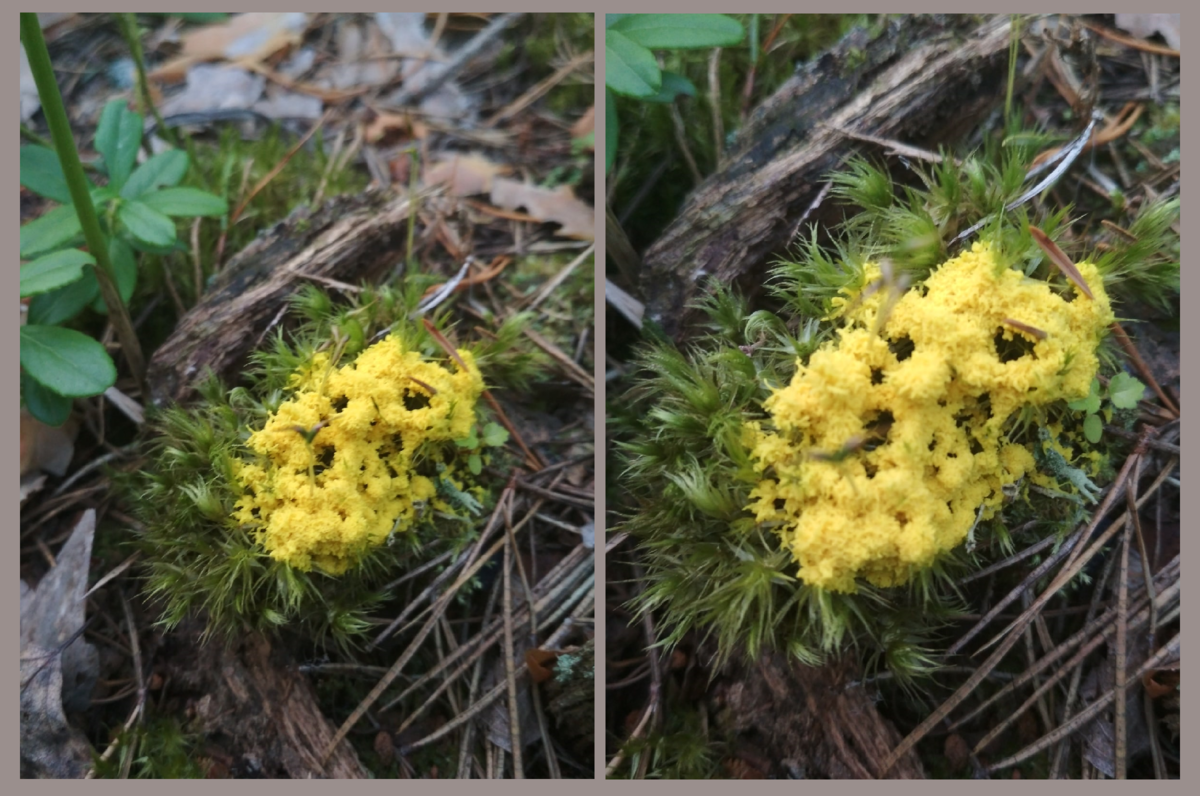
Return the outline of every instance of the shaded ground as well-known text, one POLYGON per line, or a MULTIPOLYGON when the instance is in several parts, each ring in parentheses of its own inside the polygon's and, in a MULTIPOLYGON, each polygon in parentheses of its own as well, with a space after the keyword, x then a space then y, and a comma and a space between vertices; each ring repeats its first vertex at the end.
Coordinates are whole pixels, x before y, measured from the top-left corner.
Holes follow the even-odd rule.
MULTIPOLYGON (((1178 585, 1179 298, 1154 306, 1124 293, 1117 314, 1133 343, 1118 347, 1127 369, 1150 386, 1136 428, 1167 443, 1144 449, 1110 428, 1108 499, 1081 524, 1106 535, 1085 553, 1077 533, 1047 562, 1031 547, 962 584, 969 611, 939 633, 935 676, 905 690, 886 675, 863 682, 853 664, 834 663, 813 671, 771 655, 714 668, 714 640, 694 631, 667 654, 647 649, 659 639, 655 611, 638 617, 626 607, 643 589, 640 550, 623 534, 609 539, 607 753, 614 777, 790 777, 877 776, 915 751, 926 777, 1097 777, 1178 777, 1179 674, 1177 613, 1147 636, 1133 602, 1147 597, 1139 571, 1142 554, 1154 562, 1159 600, 1178 585), (1126 487, 1139 498, 1138 541, 1128 543, 1130 575, 1119 577, 1126 487), (1118 674, 1149 667, 1120 712, 1103 700, 1118 674), (1074 549, 1078 564, 1051 582, 1066 554, 1074 549), (846 710, 852 692, 864 695, 862 711, 846 710), (1059 590, 1081 568, 1086 585, 1059 590), (1125 633, 1143 646, 1117 648, 1125 633), (1001 648, 979 648, 1001 632, 1001 648), (1048 690, 1026 698, 1052 674, 1048 690), (856 739, 856 721, 873 730, 856 739)), ((619 313, 610 298, 608 356, 611 413, 619 415, 622 391, 632 386, 634 346, 664 331, 682 345, 694 337, 699 314, 683 310, 714 274, 752 299, 751 308, 778 309, 763 289, 769 267, 786 252, 801 224, 816 224, 824 244, 826 227, 855 212, 823 191, 830 173, 852 152, 884 165, 898 184, 916 184, 910 165, 940 144, 959 157, 999 143, 1008 67, 1008 36, 972 66, 976 83, 937 85, 934 74, 918 71, 890 85, 888 72, 910 48, 889 55, 889 25, 912 32, 895 19, 872 19, 822 56, 764 86, 744 48, 668 57, 666 67, 685 73, 708 91, 668 112, 659 106, 623 103, 631 145, 619 155, 608 208, 626 230, 641 261, 609 262, 607 277, 631 296, 619 313), (849 134, 822 128, 857 92, 877 92, 884 114, 867 102, 849 134), (723 152, 712 144, 714 117, 738 129, 723 152), (640 299, 656 328, 640 335, 631 321, 642 321, 640 299), (941 112, 940 101, 965 110, 959 115, 941 112), (693 180, 686 175, 692 162, 704 164, 693 180)), ((1036 201, 1041 213, 1070 207, 1064 237, 1079 251, 1106 250, 1143 206, 1180 194, 1179 52, 1117 31, 1112 16, 1057 18, 1024 22, 1013 99, 1024 127, 1044 129, 1055 143, 1072 138, 1093 107, 1104 113, 1102 141, 1036 201)), ((793 53, 811 27, 806 17, 738 16, 745 25, 759 24, 762 53, 793 53)), ((617 526, 628 496, 616 485, 609 497, 617 526)), ((1168 233, 1178 259, 1178 220, 1168 233)), ((619 467, 610 467, 610 484, 619 484, 619 467)), ((1007 17, 978 19, 1006 27, 1007 17)))
MULTIPOLYGON (((70 583, 91 587, 85 611, 60 618, 57 628, 81 633, 92 658, 69 671, 95 684, 54 712, 57 685, 40 681, 48 725, 23 737, 23 774, 124 777, 432 777, 591 776, 593 437, 592 82, 592 15, 278 14, 219 18, 138 17, 157 121, 147 112, 147 130, 187 148, 193 163, 184 182, 227 198, 231 215, 180 227, 181 252, 141 256, 130 311, 152 368, 146 396, 120 360, 114 392, 77 402, 65 433, 22 419, 22 585, 47 583, 64 541, 95 511, 94 533, 70 583), (131 556, 139 492, 116 489, 148 465, 143 416, 175 401, 194 402, 194 381, 210 366, 231 386, 246 382, 247 356, 273 333, 295 334, 304 320, 289 303, 302 285, 318 285, 337 306, 354 298, 365 284, 448 287, 438 302, 452 333, 485 340, 519 311, 529 314, 504 374, 496 376, 494 413, 510 423, 510 441, 480 476, 489 496, 474 545, 465 553, 428 538, 392 579, 357 652, 340 652, 286 626, 279 633, 245 634, 230 646, 201 639, 203 616, 166 633, 156 626, 163 604, 143 598, 138 556, 131 556), (297 245, 352 217, 355 206, 375 231, 346 226, 338 256, 297 245), (254 33, 267 42, 235 64, 225 48, 254 33), (409 196, 415 208, 387 226, 385 208, 409 196), (462 574, 484 552, 477 575, 462 574)), ((78 147, 88 162, 99 110, 115 97, 139 106, 135 65, 113 15, 63 15, 42 21, 78 147)), ((44 119, 23 100, 23 143, 45 143, 44 119)), ((88 309, 69 325, 108 341, 105 318, 88 309)), ((52 206, 22 189, 23 223, 52 206)))

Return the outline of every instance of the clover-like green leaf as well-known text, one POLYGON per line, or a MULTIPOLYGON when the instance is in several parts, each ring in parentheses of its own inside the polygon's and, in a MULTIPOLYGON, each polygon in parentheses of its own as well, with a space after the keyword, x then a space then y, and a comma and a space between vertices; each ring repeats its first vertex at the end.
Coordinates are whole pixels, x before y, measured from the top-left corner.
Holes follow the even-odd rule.
POLYGON ((744 36, 744 29, 738 21, 724 14, 668 14, 628 14, 613 22, 606 30, 606 35, 616 30, 637 44, 650 49, 674 49, 720 47, 735 45, 741 42, 744 36))
POLYGON ((1069 408, 1075 411, 1084 411, 1092 415, 1100 409, 1100 385, 1098 380, 1094 378, 1091 383, 1089 393, 1085 398, 1074 401, 1068 403, 1069 408))
POLYGON ((25 145, 20 147, 20 181, 22 185, 38 194, 61 204, 71 204, 71 198, 57 153, 52 149, 37 145, 25 145))
POLYGON ((654 95, 642 98, 646 102, 651 102, 665 104, 673 102, 680 96, 695 97, 697 92, 694 84, 684 76, 670 71, 663 71, 660 90, 654 95))
POLYGON ((21 380, 21 394, 27 409, 36 419, 49 426, 61 426, 68 419, 73 403, 72 399, 61 395, 43 386, 37 381, 27 375, 23 374, 21 380))
POLYGON ((84 266, 95 263, 94 257, 87 253, 78 249, 65 249, 42 257, 21 267, 20 272, 20 296, 24 297, 47 292, 79 280, 83 275, 84 266))
POLYGON ((1114 376, 1109 382, 1109 398, 1114 406, 1119 409, 1133 409, 1145 394, 1146 386, 1137 379, 1122 371, 1114 376))
POLYGON ((153 206, 159 212, 172 217, 221 216, 229 212, 228 204, 224 198, 190 187, 163 188, 152 195, 153 206))
POLYGON ((184 152, 173 149, 156 154, 137 167, 121 189, 120 194, 124 199, 135 199, 164 187, 177 185, 185 176, 188 165, 188 155, 184 152))
POLYGON ((123 100, 113 100, 106 105, 102 112, 95 138, 95 147, 104 158, 103 165, 113 188, 120 189, 125 185, 136 162, 137 152, 141 142, 143 127, 143 118, 140 114, 129 111, 123 100))
POLYGON ((116 370, 112 360, 103 346, 94 339, 77 331, 55 326, 27 325, 20 328, 20 362, 25 371, 43 386, 64 396, 77 397, 96 395, 111 387, 116 379, 116 370))
POLYGON ((137 241, 153 246, 169 246, 176 241, 176 224, 166 215, 138 200, 123 202, 117 210, 118 220, 137 241))
POLYGON ((509 432, 498 424, 494 422, 490 422, 483 428, 483 445, 490 447, 499 447, 505 445, 509 438, 509 432))
POLYGON ((29 305, 28 322, 32 324, 49 325, 58 325, 71 319, 100 296, 99 284, 92 269, 85 269, 81 278, 64 286, 33 297, 29 305))
POLYGON ((20 227, 20 258, 25 259, 32 259, 62 247, 77 236, 81 229, 75 209, 72 205, 63 205, 47 212, 40 217, 20 227))
POLYGON ((647 48, 634 42, 618 31, 610 29, 606 31, 605 50, 606 54, 605 83, 615 92, 636 97, 647 97, 656 94, 661 86, 661 72, 653 55, 647 48))

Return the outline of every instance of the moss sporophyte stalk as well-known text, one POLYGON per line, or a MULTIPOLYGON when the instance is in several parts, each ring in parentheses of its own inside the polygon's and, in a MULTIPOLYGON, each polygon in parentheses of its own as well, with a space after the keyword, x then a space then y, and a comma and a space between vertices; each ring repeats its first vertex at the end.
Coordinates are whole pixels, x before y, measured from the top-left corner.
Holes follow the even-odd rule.
POLYGON ((291 377, 293 393, 245 443, 254 458, 234 461, 234 474, 243 492, 234 509, 234 520, 248 528, 271 558, 306 572, 315 567, 334 576, 345 572, 371 550, 411 527, 425 509, 455 513, 442 496, 469 495, 439 444, 469 437, 476 421, 474 406, 483 389, 483 380, 470 351, 458 350, 459 362, 443 365, 423 359, 419 351, 406 350, 399 337, 392 335, 364 350, 353 362, 338 367, 327 352, 321 352, 291 377), (422 457, 431 460, 418 472, 422 457))
POLYGON ((981 520, 990 519, 1004 499, 1004 489, 1027 476, 1040 483, 1030 447, 1010 440, 1005 425, 1020 410, 1085 397, 1098 368, 1097 347, 1114 316, 1098 269, 1088 262, 1077 266, 1093 297, 1071 286, 1064 295, 1006 265, 988 243, 980 243, 939 267, 918 287, 897 296, 879 263, 865 264, 863 288, 833 299, 834 315, 844 318, 844 326, 763 403, 771 419, 743 425, 743 437, 760 478, 748 508, 760 524, 772 528, 799 565, 799 577, 807 584, 831 591, 854 592, 858 578, 882 587, 900 585, 962 542, 981 520))

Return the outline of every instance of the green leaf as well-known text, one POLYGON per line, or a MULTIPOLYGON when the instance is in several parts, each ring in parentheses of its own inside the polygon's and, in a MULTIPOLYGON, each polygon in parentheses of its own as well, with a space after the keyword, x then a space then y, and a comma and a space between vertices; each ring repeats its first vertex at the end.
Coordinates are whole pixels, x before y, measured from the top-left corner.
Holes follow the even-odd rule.
POLYGON ((184 178, 188 167, 188 155, 180 150, 173 149, 156 154, 137 167, 130 176, 120 192, 121 197, 128 199, 135 199, 165 186, 175 186, 184 178))
POLYGON ((132 248, 127 241, 119 237, 113 237, 109 242, 109 258, 114 270, 119 294, 122 302, 128 305, 136 287, 138 274, 137 267, 137 261, 132 248))
POLYGON ((653 54, 646 48, 635 43, 619 32, 612 30, 607 30, 605 44, 606 58, 605 77, 606 85, 618 93, 636 97, 645 97, 655 95, 661 86, 661 73, 653 54))
POLYGON ((26 374, 22 374, 21 383, 21 394, 27 409, 36 419, 49 426, 61 426, 69 417, 73 405, 73 400, 48 389, 26 374))
POLYGON ((81 227, 73 205, 64 205, 51 210, 20 228, 20 258, 29 260, 62 247, 78 235, 81 227))
POLYGON ((658 93, 652 96, 643 98, 644 102, 665 103, 670 103, 680 96, 695 97, 697 92, 694 84, 684 76, 668 71, 663 71, 661 87, 658 93))
POLYGON ((92 203, 98 214, 102 214, 105 210, 102 206, 118 198, 120 193, 110 186, 103 186, 101 187, 93 188, 89 193, 92 203))
POLYGON ((1142 399, 1145 393, 1146 386, 1135 378, 1124 372, 1118 372, 1109 382, 1109 397, 1113 405, 1119 409, 1131 409, 1137 406, 1138 401, 1142 399))
POLYGON ((619 120, 616 107, 615 96, 612 90, 606 86, 606 150, 605 154, 606 172, 611 172, 614 165, 618 146, 619 134, 619 120))
POLYGON ((739 44, 744 38, 744 29, 738 21, 724 14, 630 14, 615 22, 607 29, 606 34, 616 31, 622 33, 632 41, 650 49, 674 49, 720 47, 739 44))
POLYGON ((169 245, 164 246, 154 245, 130 237, 126 240, 136 251, 141 252, 158 255, 166 255, 178 252, 185 252, 189 251, 187 244, 178 238, 169 245))
POLYGON ((456 446, 460 448, 473 450, 479 447, 479 443, 476 428, 472 427, 468 436, 468 437, 461 439, 455 441, 456 446))
POLYGON ((1068 407, 1075 411, 1085 411, 1090 414, 1093 414, 1099 410, 1100 404, 1100 388, 1099 381, 1094 378, 1091 383, 1088 397, 1074 401, 1068 403, 1068 407))
POLYGON ((42 257, 20 268, 20 282, 21 298, 50 291, 76 281, 83 276, 83 266, 95 263, 95 259, 89 254, 78 249, 66 249, 42 257))
POLYGON ((103 157, 103 164, 112 187, 119 189, 123 187, 129 177, 135 163, 143 132, 143 119, 140 114, 129 111, 123 100, 113 100, 106 105, 102 112, 95 137, 95 147, 103 157))
POLYGON ((1100 441, 1103 427, 1103 424, 1098 414, 1090 414, 1084 419, 1083 428, 1085 435, 1089 442, 1095 444, 1100 441))
POLYGON ((482 468, 482 461, 480 455, 477 453, 472 453, 468 458, 468 466, 471 473, 476 476, 480 475, 482 468))
POLYGON ((229 12, 168 12, 163 15, 175 16, 185 22, 200 24, 207 24, 224 21, 230 17, 229 12))
POLYGON ((610 27, 622 18, 629 16, 629 14, 617 13, 606 13, 605 25, 606 29, 610 27))
POLYGON ((509 432, 498 424, 494 422, 490 422, 483 428, 483 445, 490 447, 499 447, 505 445, 509 438, 509 432))
POLYGON ((33 297, 29 307, 28 322, 32 324, 51 325, 58 325, 71 319, 99 296, 99 286, 93 270, 89 268, 84 270, 82 278, 61 288, 33 297))
POLYGON ((223 216, 229 212, 228 204, 224 198, 190 187, 165 188, 152 195, 153 206, 157 211, 169 216, 223 216))
POLYGON ((99 394, 115 383, 116 369, 108 353, 99 342, 77 331, 54 326, 27 325, 20 328, 20 362, 25 371, 43 386, 66 397, 81 397, 99 394))
POLYGON ((20 183, 36 193, 61 204, 71 204, 72 200, 57 154, 53 149, 36 145, 25 145, 20 147, 20 183))
POLYGON ((155 209, 137 200, 123 202, 117 210, 117 218, 129 233, 137 240, 153 246, 168 246, 176 241, 176 224, 167 216, 155 209))

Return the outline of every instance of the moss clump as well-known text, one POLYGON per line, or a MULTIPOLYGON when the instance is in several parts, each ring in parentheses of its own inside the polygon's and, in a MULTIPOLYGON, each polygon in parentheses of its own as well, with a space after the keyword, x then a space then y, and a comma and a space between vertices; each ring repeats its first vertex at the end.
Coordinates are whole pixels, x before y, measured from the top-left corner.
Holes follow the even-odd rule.
POLYGON ((146 465, 125 479, 141 524, 135 539, 145 566, 145 593, 162 604, 161 624, 170 629, 194 612, 206 616, 207 634, 231 637, 243 629, 294 628, 319 645, 354 648, 371 628, 370 614, 386 597, 382 587, 404 569, 420 565, 428 555, 460 550, 477 537, 476 521, 490 500, 489 475, 479 467, 501 452, 504 435, 478 433, 486 418, 475 404, 493 362, 505 363, 508 375, 529 380, 537 363, 512 350, 520 319, 497 340, 464 343, 449 353, 427 327, 410 319, 426 286, 413 278, 398 286, 364 290, 348 305, 339 306, 313 287, 300 292, 292 309, 303 319, 288 340, 280 331, 266 349, 253 354, 246 384, 229 389, 214 378, 204 383, 194 406, 172 406, 150 417, 146 465), (483 438, 493 454, 462 441, 483 438))
POLYGON ((1032 226, 1051 239, 1067 240, 1067 212, 1011 205, 1023 192, 1032 150, 1016 145, 944 162, 917 177, 924 187, 897 188, 886 172, 858 159, 832 176, 835 196, 859 209, 833 232, 832 245, 818 245, 816 231, 771 274, 769 309, 753 309, 747 300, 718 285, 700 305, 710 320, 680 349, 661 338, 642 347, 632 388, 609 408, 621 452, 626 505, 621 529, 637 540, 645 584, 633 607, 655 613, 661 643, 670 647, 694 629, 714 637, 720 658, 778 648, 809 664, 853 646, 866 672, 887 669, 903 684, 937 670, 929 644, 941 625, 966 608, 953 580, 1020 547, 1072 528, 1094 485, 1045 471, 1051 448, 1094 474, 1108 471, 1106 449, 1084 443, 1080 417, 1066 403, 1086 395, 1094 374, 1117 369, 1111 348, 1101 341, 1114 301, 1168 290, 1177 275, 1176 243, 1161 229, 1176 209, 1168 204, 1142 210, 1147 238, 1136 246, 1117 243, 1078 265, 1094 297, 1079 294, 1035 242, 1032 226), (982 224, 964 253, 958 233, 982 224))

